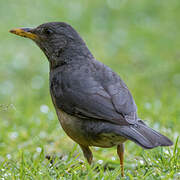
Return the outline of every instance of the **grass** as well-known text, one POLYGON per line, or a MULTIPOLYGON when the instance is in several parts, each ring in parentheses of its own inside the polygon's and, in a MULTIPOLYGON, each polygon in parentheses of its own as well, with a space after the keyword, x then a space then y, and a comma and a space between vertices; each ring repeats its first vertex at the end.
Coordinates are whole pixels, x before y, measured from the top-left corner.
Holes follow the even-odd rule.
POLYGON ((65 134, 59 124, 49 95, 48 78, 48 63, 44 55, 31 41, 13 35, 7 32, 14 27, 35 26, 47 21, 64 21, 73 25, 83 37, 95 57, 119 73, 130 89, 138 107, 138 113, 150 126, 168 136, 174 142, 174 146, 167 148, 158 148, 146 151, 131 142, 125 144, 125 179, 180 179, 180 147, 178 139, 180 128, 180 58, 180 23, 179 18, 180 4, 179 0, 165 1, 142 1, 138 0, 130 1, 107 0, 89 1, 78 0, 74 1, 56 0, 52 1, 48 0, 31 1, 19 0, 16 4, 13 0, 0 1, 0 40, 0 123, 0 179, 102 179, 120 179, 120 168, 115 148, 106 149, 98 148, 93 148, 94 162, 91 168, 84 160, 81 150, 65 134), (52 161, 44 157, 48 155, 53 156, 52 161))
MULTIPOLYGON (((45 154, 43 148, 38 154, 34 152, 29 153, 29 152, 20 151, 18 154, 18 160, 6 160, 0 165, 1 171, 1 178, 8 179, 57 179, 107 179, 105 180, 114 179, 120 179, 120 169, 117 162, 110 162, 103 165, 99 161, 91 166, 84 162, 79 159, 80 154, 78 152, 77 145, 75 145, 71 151, 64 156, 57 157, 57 156, 51 159, 45 159, 45 154)), ((173 151, 160 148, 151 153, 147 152, 142 152, 138 158, 136 164, 131 164, 125 171, 126 175, 126 179, 175 179, 179 177, 178 171, 179 171, 178 163, 179 159, 179 152, 177 146, 178 141, 177 140, 173 151)))

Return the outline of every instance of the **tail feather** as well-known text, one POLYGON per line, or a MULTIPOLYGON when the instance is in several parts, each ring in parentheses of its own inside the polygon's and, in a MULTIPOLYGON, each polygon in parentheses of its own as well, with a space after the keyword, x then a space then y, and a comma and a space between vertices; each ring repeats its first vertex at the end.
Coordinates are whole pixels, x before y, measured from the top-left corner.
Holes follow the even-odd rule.
POLYGON ((122 126, 120 127, 122 128, 118 129, 120 134, 125 137, 133 141, 142 147, 146 149, 151 149, 158 146, 169 146, 173 145, 173 143, 170 139, 156 131, 147 126, 143 121, 139 120, 138 123, 130 126, 122 126))

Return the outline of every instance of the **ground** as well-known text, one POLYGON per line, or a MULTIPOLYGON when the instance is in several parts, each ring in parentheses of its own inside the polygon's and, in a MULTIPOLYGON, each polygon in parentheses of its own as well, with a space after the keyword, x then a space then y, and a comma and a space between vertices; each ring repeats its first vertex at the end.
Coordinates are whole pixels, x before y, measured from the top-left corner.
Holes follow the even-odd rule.
POLYGON ((144 1, 110 0, 88 1, 78 0, 74 1, 56 0, 52 1, 48 0, 31 1, 21 0, 16 1, 10 0, 0 1, 0 80, 0 179, 99 179, 120 179, 120 171, 119 162, 115 148, 106 149, 100 148, 92 148, 94 155, 94 163, 90 167, 86 162, 79 147, 66 136, 59 124, 50 97, 48 83, 48 61, 38 47, 32 41, 13 35, 8 32, 11 28, 35 26, 48 21, 64 21, 70 23, 81 35, 96 58, 110 67, 119 74, 126 83, 132 93, 138 107, 138 115, 152 127, 169 137, 174 142, 174 146, 167 148, 157 148, 153 150, 145 150, 130 141, 125 144, 125 179, 180 179, 180 146, 178 140, 180 129, 180 27, 180 4, 179 0, 163 1, 144 1), (49 156, 53 158, 48 160, 49 156))

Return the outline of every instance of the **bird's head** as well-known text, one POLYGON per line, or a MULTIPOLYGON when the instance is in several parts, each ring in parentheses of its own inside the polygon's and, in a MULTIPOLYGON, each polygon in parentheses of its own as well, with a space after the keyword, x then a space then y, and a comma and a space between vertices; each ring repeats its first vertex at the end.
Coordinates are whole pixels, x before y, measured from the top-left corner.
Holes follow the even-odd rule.
POLYGON ((43 51, 47 57, 50 62, 52 66, 57 66, 63 62, 61 61, 68 61, 74 58, 75 60, 75 56, 89 55, 91 54, 86 46, 84 42, 77 32, 69 25, 67 23, 61 22, 49 22, 51 23, 46 23, 39 26, 35 28, 18 28, 10 30, 10 32, 20 36, 28 38, 33 40, 43 51))

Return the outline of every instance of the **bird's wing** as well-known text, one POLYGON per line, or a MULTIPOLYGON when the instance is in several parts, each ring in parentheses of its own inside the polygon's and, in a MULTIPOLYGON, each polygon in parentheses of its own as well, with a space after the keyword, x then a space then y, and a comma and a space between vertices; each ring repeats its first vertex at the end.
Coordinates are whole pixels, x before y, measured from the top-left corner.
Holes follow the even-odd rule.
POLYGON ((126 85, 119 76, 108 67, 101 63, 97 61, 95 61, 95 67, 100 67, 101 71, 100 74, 102 75, 101 78, 100 82, 102 82, 103 87, 106 89, 107 93, 111 96, 111 100, 117 112, 122 113, 125 119, 125 120, 131 124, 133 124, 137 122, 137 108, 132 96, 126 85))
MULTIPOLYGON (((52 78, 51 83, 51 93, 54 98, 56 106, 66 112, 72 115, 83 118, 93 118, 105 121, 108 121, 113 123, 122 125, 125 124, 129 124, 134 123, 134 119, 136 119, 135 114, 136 116, 136 111, 131 107, 134 102, 131 102, 132 98, 128 90, 117 83, 108 85, 107 83, 99 83, 102 82, 87 74, 82 75, 81 72, 73 74, 68 78, 65 76, 58 77, 57 75, 52 78), (114 93, 116 89, 118 92, 114 93)), ((108 77, 103 77, 106 78, 108 77)))

